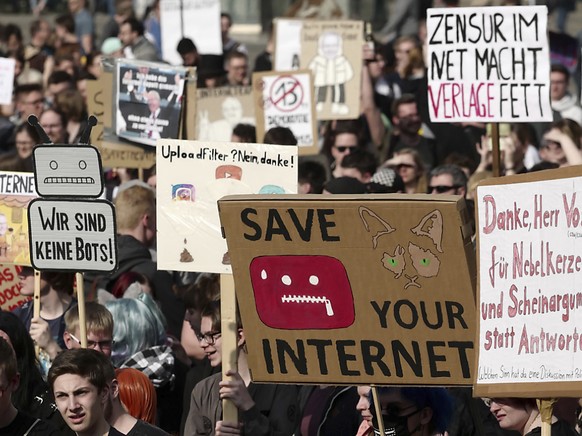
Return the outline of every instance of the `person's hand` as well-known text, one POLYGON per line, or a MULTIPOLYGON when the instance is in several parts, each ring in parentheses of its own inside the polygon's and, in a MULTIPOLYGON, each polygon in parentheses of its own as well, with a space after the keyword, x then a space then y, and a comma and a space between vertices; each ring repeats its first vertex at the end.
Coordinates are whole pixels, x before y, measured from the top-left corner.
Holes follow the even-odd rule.
POLYGON ((514 140, 510 137, 501 137, 500 140, 500 148, 501 154, 503 158, 503 162, 505 169, 510 171, 514 170, 518 163, 516 162, 517 154, 517 147, 514 140))
POLYGON ((232 422, 223 421, 219 421, 216 423, 215 432, 216 436, 229 435, 241 435, 241 424, 232 422))
POLYGON ((486 136, 481 136, 481 142, 476 142, 476 150, 480 157, 480 162, 476 172, 486 170, 487 166, 491 164, 492 158, 492 154, 490 146, 490 138, 486 136))
POLYGON ((49 325, 45 320, 39 317, 31 319, 31 324, 29 333, 35 344, 44 349, 50 356, 52 358, 56 357, 56 354, 61 350, 59 346, 55 341, 52 336, 49 325))
POLYGON ((227 399, 233 402, 237 408, 242 411, 246 411, 252 408, 255 404, 246 387, 242 378, 239 373, 233 370, 228 370, 226 375, 232 378, 229 380, 224 380, 219 383, 220 389, 219 391, 220 399, 227 399))
POLYGON ((366 43, 363 44, 362 55, 362 60, 365 62, 374 61, 375 59, 375 54, 373 46, 372 46, 366 42, 366 43))
POLYGON ((543 135, 543 140, 548 140, 554 142, 561 143, 563 139, 567 135, 557 128, 552 128, 543 135))

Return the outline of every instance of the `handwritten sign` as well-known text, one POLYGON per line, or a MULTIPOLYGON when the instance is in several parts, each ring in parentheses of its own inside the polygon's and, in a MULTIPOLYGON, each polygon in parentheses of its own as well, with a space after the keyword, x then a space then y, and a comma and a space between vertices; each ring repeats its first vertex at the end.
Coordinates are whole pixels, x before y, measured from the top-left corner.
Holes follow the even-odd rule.
POLYGON ((266 131, 273 127, 283 126, 290 128, 297 139, 300 154, 314 154, 318 153, 316 122, 313 100, 311 72, 306 70, 290 72, 278 73, 279 72, 257 73, 253 74, 254 92, 255 100, 257 104, 255 110, 257 117, 257 138, 263 138, 266 131))
POLYGON ((503 178, 504 184, 485 183, 477 189, 479 252, 479 281, 478 320, 480 324, 478 370, 476 376, 476 389, 488 395, 499 395, 508 389, 503 384, 512 384, 512 394, 544 396, 569 396, 561 389, 579 389, 582 383, 582 296, 579 277, 582 271, 582 178, 579 167, 550 173, 551 180, 540 180, 540 176, 503 178))
POLYGON ((430 116, 433 122, 482 121, 489 122, 524 122, 553 121, 549 97, 549 51, 547 37, 547 8, 543 6, 525 7, 502 7, 429 9, 427 17, 428 65, 429 82, 428 93, 430 116))
POLYGON ((301 48, 301 31, 303 24, 302 20, 296 19, 274 18, 275 38, 275 45, 273 59, 273 66, 275 71, 285 71, 294 70, 299 69, 301 48))
POLYGON ((102 271, 109 272, 114 270, 117 266, 117 249, 115 240, 116 230, 114 209, 110 202, 102 200, 59 200, 35 199, 29 205, 29 218, 31 262, 36 269, 42 270, 102 271))
POLYGON ((157 183, 158 267, 162 269, 222 273, 231 273, 230 258, 226 242, 222 237, 216 201, 226 195, 233 194, 272 194, 297 193, 297 147, 257 144, 220 143, 160 140, 157 147, 157 183))
POLYGON ((32 298, 29 296, 24 296, 20 293, 21 285, 18 276, 22 268, 19 266, 14 265, 0 264, 0 309, 4 311, 10 311, 22 305, 32 298))
POLYGON ((473 255, 463 199, 449 197, 435 201, 425 195, 405 196, 398 194, 378 196, 246 196, 232 196, 219 200, 220 218, 231 255, 236 291, 243 323, 253 334, 248 336, 249 362, 254 381, 283 383, 469 385, 472 381, 473 345, 475 330, 473 285, 471 277, 473 255))
POLYGON ((0 60, 0 104, 11 104, 13 96, 14 75, 15 67, 15 59, 11 58, 4 58, 3 56, 0 60))

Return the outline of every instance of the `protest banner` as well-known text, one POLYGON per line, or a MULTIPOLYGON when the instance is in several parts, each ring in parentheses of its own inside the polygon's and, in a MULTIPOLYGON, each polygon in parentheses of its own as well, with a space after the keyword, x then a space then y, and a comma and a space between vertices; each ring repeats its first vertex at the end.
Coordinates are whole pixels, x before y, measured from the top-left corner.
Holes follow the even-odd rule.
POLYGON ((15 70, 16 60, 12 58, 4 58, 3 56, 0 60, 0 104, 7 105, 12 103, 13 96, 14 78, 14 74, 15 70))
POLYGON ((582 295, 578 279, 582 268, 580 219, 582 174, 580 166, 536 173, 485 180, 477 187, 478 267, 479 272, 476 369, 474 395, 492 397, 518 396, 540 398, 579 396, 582 379, 582 295))
POLYGON ((116 101, 118 105, 117 115, 115 119, 115 131, 118 136, 138 143, 154 146, 158 138, 178 138, 179 134, 182 100, 186 75, 186 68, 172 67, 162 64, 118 59, 116 67, 116 101))
POLYGON ((312 71, 315 90, 316 110, 318 119, 323 120, 346 119, 354 119, 360 116, 360 92, 362 67, 363 27, 363 21, 312 21, 308 20, 303 22, 301 30, 301 43, 300 68, 307 68, 312 71))
POLYGON ((253 334, 247 335, 248 359, 254 381, 271 383, 465 385, 472 384, 473 344, 475 335, 474 252, 471 242, 471 226, 464 200, 452 196, 398 195, 353 196, 230 196, 219 200, 220 219, 231 257, 236 290, 243 326, 253 334))
POLYGON ((18 275, 22 269, 19 265, 0 264, 0 309, 3 311, 10 311, 22 305, 32 298, 29 296, 25 296, 20 293, 20 289, 22 288, 18 275))
POLYGON ((311 91, 313 87, 311 74, 309 70, 282 72, 262 72, 253 74, 253 89, 255 104, 257 138, 264 138, 265 132, 271 128, 280 126, 290 128, 298 142, 299 154, 317 154, 319 150, 317 140, 317 123, 314 110, 313 95, 311 91))
POLYGON ((222 273, 231 273, 230 258, 225 241, 222 237, 216 201, 228 194, 297 193, 297 147, 258 144, 216 143, 197 141, 159 140, 157 148, 157 218, 158 234, 157 239, 158 265, 159 269, 222 273))
POLYGON ((286 71, 299 69, 301 48, 301 30, 303 25, 303 21, 299 19, 276 18, 274 21, 274 35, 273 71, 286 71))
POLYGON ((251 85, 242 87, 225 87, 197 90, 197 106, 196 139, 203 141, 227 142, 231 141, 232 130, 237 124, 242 123, 256 125, 253 97, 251 85))
POLYGON ((219 0, 160 0, 160 22, 162 34, 162 56, 165 61, 173 65, 182 65, 182 59, 177 51, 178 42, 183 38, 189 38, 194 42, 199 53, 223 55, 220 21, 221 6, 219 0))
POLYGON ((492 122, 527 122, 552 121, 552 113, 549 96, 550 85, 549 76, 550 70, 547 34, 547 8, 542 6, 514 7, 452 8, 428 9, 427 17, 428 69, 428 94, 430 118, 434 122, 454 122, 469 121, 492 122))
POLYGON ((0 172, 0 263, 5 264, 14 264, 26 266, 30 266, 29 237, 27 218, 27 204, 37 196, 33 174, 28 173, 8 172, 0 172))

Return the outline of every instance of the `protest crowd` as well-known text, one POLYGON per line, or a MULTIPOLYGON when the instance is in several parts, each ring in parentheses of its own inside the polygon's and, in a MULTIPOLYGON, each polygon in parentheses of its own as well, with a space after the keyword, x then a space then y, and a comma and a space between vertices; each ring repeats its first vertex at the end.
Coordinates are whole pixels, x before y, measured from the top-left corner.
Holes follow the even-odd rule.
MULTIPOLYGON (((158 270, 156 262, 156 167, 148 169, 104 167, 105 197, 115 205, 119 267, 113 274, 85 273, 87 349, 81 349, 80 328, 73 272, 42 271, 40 316, 34 316, 32 300, 13 310, 0 312, 0 435, 305 435, 380 435, 370 386, 254 384, 247 360, 246 335, 253 335, 239 322, 237 336, 238 371, 231 371, 229 381, 223 381, 219 274, 158 270), (221 401, 229 398, 239 411, 239 422, 223 421, 221 401)), ((477 183, 493 176, 492 130, 486 123, 432 123, 429 114, 426 13, 428 7, 459 7, 458 0, 395 0, 391 15, 373 17, 373 29, 358 56, 362 64, 359 118, 320 121, 317 126, 318 154, 301 156, 298 167, 298 192, 302 194, 450 194, 464 197, 471 212, 477 183)), ((33 172, 33 147, 43 141, 38 131, 26 121, 33 114, 54 144, 77 144, 88 123, 87 84, 100 79, 106 58, 163 62, 160 20, 160 1, 110 0, 88 5, 86 0, 31 0, 25 4, 33 18, 28 29, 0 20, 0 56, 15 60, 13 101, 0 107, 0 171, 33 172), (92 14, 97 6, 108 15, 107 25, 96 30, 92 14), (59 12, 54 23, 44 18, 48 11, 59 12)), ((399 387, 379 387, 378 394, 384 427, 397 435, 540 435, 541 417, 535 398, 505 398, 472 398, 471 387, 399 387)), ((582 114, 579 66, 566 62, 551 64, 550 97, 553 121, 500 124, 500 175, 515 175, 582 164, 582 114)), ((185 67, 195 67, 199 90, 252 85, 252 72, 273 70, 273 37, 256 59, 249 59, 248 47, 231 37, 232 16, 221 14, 222 56, 199 53, 196 40, 182 38, 175 48, 185 67)), ((229 119, 224 106, 225 124, 209 123, 207 131, 231 129, 227 142, 297 145, 298 140, 284 123, 258 138, 252 118, 229 119)), ((576 6, 575 0, 552 0, 547 2, 559 32, 550 41, 550 50, 578 60, 580 35, 565 34, 567 16, 576 6)), ((580 434, 582 400, 564 398, 554 406, 552 436, 580 434)), ((290 16, 321 19, 348 18, 333 1, 288 1, 290 16)), ((155 119, 177 95, 154 91, 142 94, 128 86, 128 101, 143 98, 150 110, 142 117, 155 119)), ((331 89, 334 113, 347 114, 341 86, 327 86, 323 78, 313 91, 317 100, 331 89)), ((34 291, 34 269, 23 266, 19 272, 20 294, 31 298, 34 291)), ((14 9, 24 9, 22 2, 13 0, 14 9)), ((486 1, 475 1, 471 6, 489 6, 486 1)), ((162 129, 152 138, 167 138, 162 129)), ((527 3, 507 0, 503 6, 527 3)))

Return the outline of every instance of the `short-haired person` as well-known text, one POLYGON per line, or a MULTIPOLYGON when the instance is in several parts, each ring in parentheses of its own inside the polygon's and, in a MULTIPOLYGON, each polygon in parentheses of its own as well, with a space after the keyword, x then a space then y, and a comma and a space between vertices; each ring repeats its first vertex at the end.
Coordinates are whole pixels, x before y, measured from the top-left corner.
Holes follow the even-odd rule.
POLYGON ((467 184, 468 180, 464 171, 456 165, 452 164, 447 164, 436 167, 429 173, 429 179, 428 194, 444 194, 465 196, 467 191, 467 184))
MULTIPOLYGON (((87 347, 101 352, 110 358, 112 352, 113 338, 113 318, 107 307, 95 302, 86 302, 85 307, 87 342, 87 347)), ((77 304, 65 313, 65 331, 63 335, 65 344, 68 349, 74 349, 81 348, 81 338, 79 322, 79 312, 77 304)))
POLYGON ((575 95, 571 94, 568 90, 570 81, 570 73, 566 67, 560 64, 554 64, 551 66, 550 81, 550 92, 551 106, 553 110, 559 113, 561 118, 566 119, 570 119, 582 126, 582 109, 575 95))
POLYGON ((377 170, 378 164, 377 160, 373 153, 365 149, 361 148, 355 150, 343 157, 339 169, 339 177, 345 176, 355 178, 363 183, 368 183, 377 170))
POLYGON ((196 46, 193 41, 189 38, 182 38, 178 43, 177 50, 183 61, 183 66, 198 66, 199 61, 200 57, 196 46))
POLYGON ((243 123, 239 123, 234 126, 232 131, 231 142, 248 143, 257 143, 256 132, 256 128, 254 125, 243 123))
POLYGON ((248 68, 248 58, 246 54, 235 50, 226 55, 225 62, 225 69, 227 72, 227 78, 228 86, 242 86, 249 85, 248 68))
POLYGON ((145 29, 141 21, 133 17, 129 17, 121 24, 118 37, 122 42, 125 48, 126 58, 128 54, 135 59, 140 60, 156 62, 159 61, 156 47, 144 35, 145 29))
POLYGON ((60 434, 52 424, 43 420, 31 417, 20 411, 12 404, 12 395, 19 388, 20 376, 17 366, 17 361, 14 349, 3 337, 0 337, 0 434, 3 435, 51 436, 60 434))
POLYGON ((106 421, 106 407, 110 401, 110 382, 113 378, 110 374, 114 371, 110 360, 103 354, 97 351, 89 349, 65 350, 55 358, 48 375, 48 383, 54 395, 57 407, 68 426, 80 436, 117 436, 123 435, 106 421))
MULTIPOLYGON (((497 420, 502 430, 513 430, 518 432, 522 435, 533 436, 541 435, 541 427, 542 421, 540 412, 537 406, 536 400, 532 398, 491 398, 485 402, 489 404, 490 410, 497 420)), ((556 416, 552 415, 551 422, 551 436, 574 436, 578 434, 573 429, 567 422, 558 419, 556 416)))

